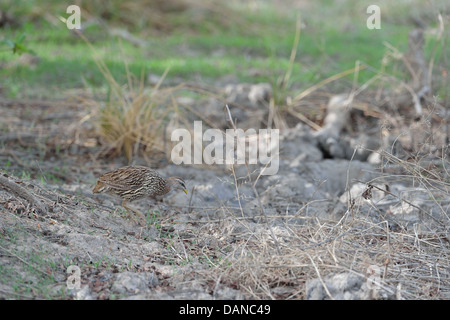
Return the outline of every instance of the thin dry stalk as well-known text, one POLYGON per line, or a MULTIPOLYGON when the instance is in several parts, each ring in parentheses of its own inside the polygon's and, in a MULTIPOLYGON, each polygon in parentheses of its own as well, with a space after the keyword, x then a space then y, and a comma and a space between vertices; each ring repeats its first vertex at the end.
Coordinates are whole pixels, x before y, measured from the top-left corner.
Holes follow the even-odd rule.
POLYGON ((329 83, 339 79, 343 77, 366 68, 366 66, 359 66, 359 65, 355 67, 341 72, 326 79, 325 79, 305 90, 299 94, 293 99, 292 104, 296 103, 321 87, 329 83))
MULTIPOLYGON (((266 217, 266 214, 266 213, 260 199, 259 194, 256 189, 254 183, 252 182, 251 175, 248 165, 247 160, 246 163, 246 167, 252 190, 255 196, 258 201, 258 203, 260 210, 262 216, 266 217)), ((277 240, 270 225, 268 225, 270 233, 272 234, 272 236, 274 243, 275 243, 278 254, 282 254, 277 240)), ((230 123, 235 131, 237 129, 231 115, 228 105, 226 105, 227 112, 229 119, 230 123)), ((233 171, 232 171, 235 181, 236 189, 237 187, 237 180, 233 167, 233 171)), ((239 204, 241 208, 242 216, 243 214, 242 207, 239 199, 239 204)), ((237 195, 239 198, 239 193, 237 195)), ((267 218, 266 218, 266 222, 267 222, 267 218)))

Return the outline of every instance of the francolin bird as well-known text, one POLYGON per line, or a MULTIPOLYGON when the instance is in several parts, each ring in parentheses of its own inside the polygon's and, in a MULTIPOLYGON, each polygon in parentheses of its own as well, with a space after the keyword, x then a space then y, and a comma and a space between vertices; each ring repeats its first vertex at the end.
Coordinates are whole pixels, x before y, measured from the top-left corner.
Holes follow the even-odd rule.
POLYGON ((187 194, 185 182, 181 177, 170 177, 166 179, 156 171, 147 167, 134 165, 136 166, 126 166, 106 173, 99 177, 96 185, 93 190, 93 193, 106 193, 111 195, 120 197, 122 200, 122 205, 126 210, 131 211, 137 214, 145 221, 144 215, 138 210, 127 207, 127 203, 147 196, 154 197, 168 195, 172 190, 181 189, 187 194))

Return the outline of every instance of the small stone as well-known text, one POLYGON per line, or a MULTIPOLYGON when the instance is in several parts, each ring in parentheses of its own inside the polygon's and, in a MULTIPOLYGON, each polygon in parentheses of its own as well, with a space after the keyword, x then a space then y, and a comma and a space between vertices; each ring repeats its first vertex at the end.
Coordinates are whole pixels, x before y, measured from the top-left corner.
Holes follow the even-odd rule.
POLYGON ((127 271, 119 274, 112 287, 112 291, 121 294, 131 293, 135 294, 142 293, 150 293, 150 287, 158 286, 158 279, 156 275, 152 272, 135 273, 127 271))

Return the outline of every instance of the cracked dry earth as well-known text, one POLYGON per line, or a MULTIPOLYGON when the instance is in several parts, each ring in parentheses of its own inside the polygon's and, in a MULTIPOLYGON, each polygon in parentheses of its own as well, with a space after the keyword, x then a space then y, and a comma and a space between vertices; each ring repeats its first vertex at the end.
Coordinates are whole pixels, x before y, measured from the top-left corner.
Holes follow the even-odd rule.
MULTIPOLYGON (((234 166, 178 166, 162 161, 149 164, 166 176, 179 176, 185 178, 189 194, 177 193, 161 201, 146 198, 133 202, 132 206, 147 214, 145 227, 138 226, 120 204, 120 200, 103 194, 92 195, 97 176, 127 163, 123 158, 106 159, 90 120, 91 110, 78 101, 68 99, 56 102, 1 101, 2 148, 0 154, 3 177, 25 189, 45 206, 43 210, 7 188, 0 188, 0 299, 221 299, 327 299, 329 294, 341 299, 382 299, 449 298, 448 243, 448 184, 413 184, 407 179, 399 180, 398 175, 408 173, 409 167, 389 166, 381 172, 378 164, 368 162, 369 153, 357 159, 329 158, 332 147, 325 152, 322 142, 333 147, 334 139, 315 133, 302 124, 280 131, 280 168, 276 175, 258 177, 257 167, 234 166), (381 289, 374 291, 368 287, 366 279, 373 275, 374 265, 386 271, 381 289), (76 266, 75 273, 68 273, 69 266, 76 266), (322 283, 327 283, 328 291, 323 289, 322 283)), ((254 125, 255 119, 246 113, 240 117, 254 125)), ((425 169, 432 173, 433 161, 425 169)), ((136 164, 147 164, 142 158, 136 164)), ((449 164, 441 161, 446 171, 449 164)), ((193 101, 195 107, 203 104, 193 101)), ((243 113, 245 109, 231 111, 243 113)))

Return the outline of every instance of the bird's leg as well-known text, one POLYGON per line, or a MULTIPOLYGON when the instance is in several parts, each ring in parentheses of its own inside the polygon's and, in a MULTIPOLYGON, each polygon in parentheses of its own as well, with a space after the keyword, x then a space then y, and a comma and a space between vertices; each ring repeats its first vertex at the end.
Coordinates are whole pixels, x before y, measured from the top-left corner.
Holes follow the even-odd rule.
POLYGON ((146 219, 145 218, 144 214, 138 210, 127 206, 127 202, 128 201, 124 200, 122 202, 122 207, 126 209, 128 211, 130 211, 134 213, 140 217, 139 221, 136 220, 134 221, 143 226, 145 226, 146 219))

